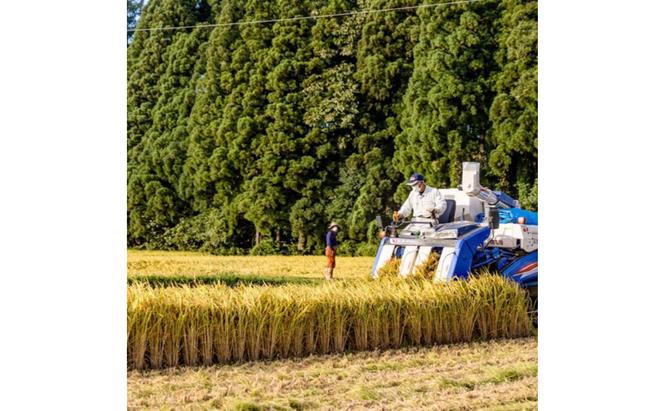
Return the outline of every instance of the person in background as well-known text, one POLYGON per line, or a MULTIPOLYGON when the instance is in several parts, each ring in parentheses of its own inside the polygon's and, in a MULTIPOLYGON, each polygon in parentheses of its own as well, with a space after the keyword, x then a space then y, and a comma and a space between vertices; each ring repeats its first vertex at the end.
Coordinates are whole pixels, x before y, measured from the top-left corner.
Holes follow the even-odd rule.
POLYGON ((336 263, 336 256, 337 244, 336 235, 339 229, 339 227, 335 222, 331 222, 328 228, 326 235, 326 243, 325 254, 327 258, 325 273, 325 280, 333 280, 333 273, 336 263))

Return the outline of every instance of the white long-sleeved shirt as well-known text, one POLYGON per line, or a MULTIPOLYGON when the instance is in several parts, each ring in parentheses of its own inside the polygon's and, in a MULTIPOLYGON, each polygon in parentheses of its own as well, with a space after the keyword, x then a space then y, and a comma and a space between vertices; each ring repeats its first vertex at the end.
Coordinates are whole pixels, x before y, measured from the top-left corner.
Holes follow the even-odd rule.
POLYGON ((413 213, 413 218, 432 218, 436 218, 442 214, 446 208, 446 203, 442 195, 437 189, 428 186, 427 185, 422 193, 416 190, 412 190, 408 197, 399 210, 399 214, 403 217, 408 217, 412 211, 413 213))

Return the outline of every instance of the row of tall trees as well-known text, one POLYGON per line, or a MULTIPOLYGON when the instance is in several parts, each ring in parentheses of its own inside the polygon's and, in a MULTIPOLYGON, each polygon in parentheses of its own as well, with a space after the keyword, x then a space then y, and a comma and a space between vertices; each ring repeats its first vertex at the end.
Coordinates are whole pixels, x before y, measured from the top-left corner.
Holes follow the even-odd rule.
POLYGON ((481 161, 485 184, 511 192, 527 207, 537 208, 537 5, 536 1, 496 0, 378 13, 363 13, 341 17, 290 20, 266 24, 228 24, 240 22, 420 5, 420 1, 409 0, 150 0, 142 11, 137 28, 218 25, 177 30, 136 31, 128 48, 128 245, 133 246, 239 252, 253 248, 255 252, 291 251, 310 252, 321 247, 327 222, 333 219, 343 227, 341 235, 348 247, 374 241, 373 217, 397 206, 408 193, 402 182, 414 171, 422 172, 433 186, 446 187, 459 184, 461 161, 481 161))

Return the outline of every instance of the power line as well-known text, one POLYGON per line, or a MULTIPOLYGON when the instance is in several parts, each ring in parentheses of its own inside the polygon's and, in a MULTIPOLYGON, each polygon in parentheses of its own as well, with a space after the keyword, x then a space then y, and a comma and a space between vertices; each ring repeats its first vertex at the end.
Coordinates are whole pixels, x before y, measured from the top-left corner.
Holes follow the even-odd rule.
POLYGON ((299 16, 290 18, 245 21, 217 24, 209 24, 182 26, 146 28, 127 30, 129 32, 147 31, 168 30, 214 27, 236 26, 243 25, 282 22, 335 17, 341 17, 365 14, 398 11, 407 11, 422 8, 427 8, 439 6, 461 4, 477 2, 483 0, 456 0, 458 1, 445 2, 430 4, 424 4, 412 6, 407 6, 381 9, 363 10, 350 12, 320 15, 299 16))

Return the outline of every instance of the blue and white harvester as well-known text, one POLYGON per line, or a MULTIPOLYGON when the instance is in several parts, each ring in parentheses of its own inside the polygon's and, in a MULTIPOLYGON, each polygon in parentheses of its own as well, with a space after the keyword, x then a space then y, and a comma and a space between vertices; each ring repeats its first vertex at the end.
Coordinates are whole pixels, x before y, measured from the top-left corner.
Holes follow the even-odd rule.
MULTIPOLYGON (((380 268, 393 258, 400 258, 400 275, 405 277, 412 274, 417 266, 425 261, 433 251, 440 254, 434 277, 434 282, 446 282, 455 279, 467 279, 471 271, 484 267, 499 273, 525 287, 536 302, 538 279, 538 236, 537 213, 521 209, 518 202, 502 192, 490 190, 480 185, 479 163, 463 162, 462 185, 455 189, 439 189, 447 204, 441 216, 434 220, 393 222, 384 229, 385 236, 381 240, 372 270, 372 277, 377 278, 380 268)), ((382 226, 381 217, 377 217, 378 224, 382 226)))

